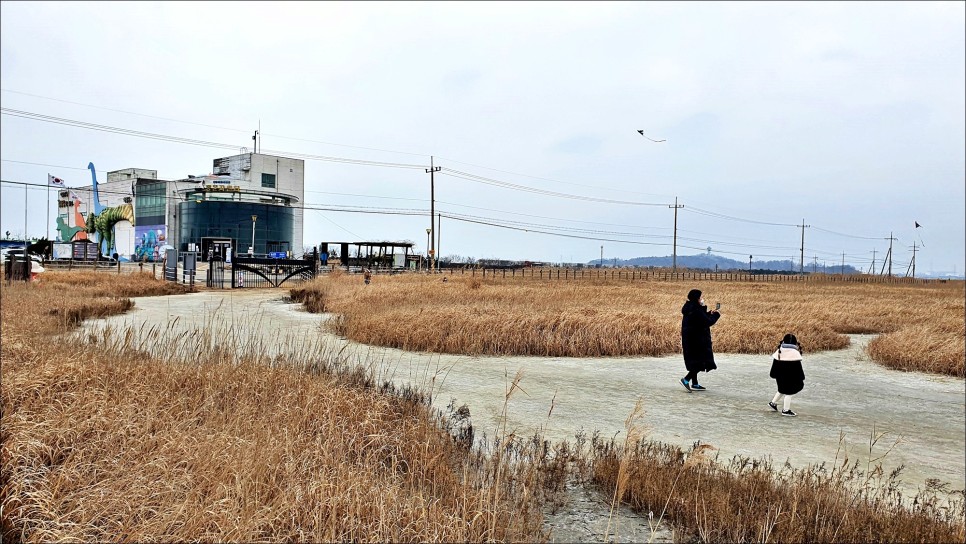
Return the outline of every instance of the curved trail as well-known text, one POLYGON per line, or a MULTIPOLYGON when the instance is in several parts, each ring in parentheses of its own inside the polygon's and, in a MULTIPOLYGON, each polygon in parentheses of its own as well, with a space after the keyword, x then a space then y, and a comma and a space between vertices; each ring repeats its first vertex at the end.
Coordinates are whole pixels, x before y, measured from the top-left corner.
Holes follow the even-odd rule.
POLYGON ((966 489, 966 386, 963 379, 889 370, 869 361, 863 350, 871 336, 852 336, 852 346, 841 351, 805 353, 806 388, 792 402, 798 418, 783 417, 766 406, 776 390, 769 374, 770 356, 717 354, 718 370, 700 376, 708 391, 689 393, 677 382, 685 372, 680 356, 603 358, 481 357, 415 353, 348 342, 325 331, 320 324, 330 316, 308 313, 285 300, 287 290, 252 290, 228 292, 213 291, 184 295, 135 299, 135 308, 125 315, 84 323, 85 331, 109 325, 113 328, 158 326, 171 331, 206 327, 235 345, 260 339, 270 349, 322 349, 370 365, 377 373, 400 384, 409 382, 433 393, 434 403, 443 407, 452 399, 469 406, 477 432, 493 436, 503 409, 506 390, 518 369, 524 372, 521 388, 508 402, 508 427, 526 435, 540 429, 548 439, 572 441, 576 432, 599 430, 604 438, 623 434, 624 421, 639 397, 643 398, 650 438, 686 447, 698 441, 716 446, 723 461, 735 454, 771 458, 777 466, 788 460, 794 466, 830 462, 846 453, 864 466, 870 455, 870 435, 885 433, 871 450, 872 460, 882 455, 899 439, 899 443, 882 461, 887 470, 904 464, 902 480, 906 491, 915 491, 929 477, 949 482, 954 489, 966 489))

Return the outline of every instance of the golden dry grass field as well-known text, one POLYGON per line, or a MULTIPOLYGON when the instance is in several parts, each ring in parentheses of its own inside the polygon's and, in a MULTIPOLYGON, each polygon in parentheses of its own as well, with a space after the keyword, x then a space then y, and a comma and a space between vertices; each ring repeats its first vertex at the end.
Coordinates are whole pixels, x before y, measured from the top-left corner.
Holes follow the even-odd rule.
MULTIPOLYGON (((962 542, 966 533, 962 493, 949 495, 940 484, 924 490, 911 502, 897 493, 893 477, 840 460, 802 470, 775 469, 765 461, 741 459, 718 465, 703 445, 689 451, 648 441, 642 411, 629 415, 624 443, 579 436, 574 444, 551 444, 539 437, 519 437, 503 431, 473 446, 457 443, 443 430, 444 416, 430 410, 421 393, 378 384, 364 372, 326 359, 298 365, 279 357, 245 356, 211 346, 181 362, 155 358, 131 336, 128 344, 68 335, 81 319, 126 311, 133 304, 127 297, 180 293, 184 289, 146 276, 48 272, 41 284, 0 286, 2 317, 2 412, 0 418, 0 533, 4 542, 92 541, 418 541, 423 542, 544 541, 541 518, 548 507, 566 507, 565 481, 591 486, 645 514, 653 511, 653 528, 672 526, 675 541, 962 542)), ((495 285, 446 285, 491 296, 495 285)), ((343 287, 370 303, 379 289, 363 291, 348 283, 343 287)), ((426 282, 406 278, 395 285, 419 291, 426 282)), ((508 386, 507 401, 515 392, 519 376, 508 386)), ((326 290, 340 280, 311 286, 326 290)))
POLYGON ((542 487, 533 464, 524 466, 473 456, 444 433, 417 392, 404 395, 377 386, 361 372, 328 372, 324 362, 309 370, 286 366, 283 360, 234 360, 232 354, 212 348, 181 364, 160 363, 139 345, 107 350, 92 337, 85 343, 58 335, 74 328, 80 319, 119 313, 133 306, 127 297, 180 293, 180 286, 133 275, 47 272, 40 285, 2 286, 2 483, 0 501, 2 542, 99 541, 433 541, 539 541, 541 515, 532 508, 542 487))
POLYGON ((294 299, 305 301, 309 310, 338 313, 337 332, 355 341, 415 351, 469 354, 587 357, 640 355, 656 356, 680 352, 680 309, 690 288, 701 289, 709 305, 722 302, 722 317, 712 330, 716 353, 770 354, 785 333, 796 333, 806 351, 842 349, 850 343, 846 334, 881 334, 869 344, 869 354, 876 362, 900 369, 939 373, 963 377, 966 348, 966 297, 963 282, 900 285, 823 282, 783 282, 711 281, 691 283, 637 280, 577 280, 565 281, 452 275, 444 283, 440 276, 412 275, 376 276, 371 285, 364 285, 360 276, 338 273, 317 279, 292 291, 294 299))

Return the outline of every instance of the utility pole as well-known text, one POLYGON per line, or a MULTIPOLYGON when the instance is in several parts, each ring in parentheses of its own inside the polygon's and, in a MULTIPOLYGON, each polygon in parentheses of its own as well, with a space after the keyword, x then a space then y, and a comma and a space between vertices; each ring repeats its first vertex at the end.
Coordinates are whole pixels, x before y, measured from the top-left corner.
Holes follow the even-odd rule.
POLYGON ((886 266, 886 262, 888 262, 888 275, 891 279, 892 275, 892 249, 893 241, 898 241, 898 239, 893 237, 893 233, 890 231, 890 237, 886 239, 890 242, 888 251, 884 259, 883 264, 882 271, 880 271, 880 276, 885 270, 886 266))
POLYGON ((600 268, 602 268, 603 264, 603 245, 601 245, 600 262, 600 268))
MULTIPOLYGON (((437 236, 436 251, 439 252, 440 243, 441 241, 441 213, 437 213, 437 236)), ((438 264, 438 259, 437 262, 438 264)))
POLYGON ((841 273, 844 277, 845 256, 845 253, 843 251, 842 258, 842 262, 841 273))
POLYGON ((876 250, 874 249, 872 250, 873 256, 873 257, 871 265, 868 273, 874 275, 875 264, 875 260, 876 250))
POLYGON ((810 227, 810 225, 805 224, 805 221, 803 217, 802 224, 797 226, 802 228, 801 240, 800 257, 800 274, 804 276, 804 238, 805 228, 810 227))
POLYGON ((907 267, 906 276, 909 277, 909 270, 911 267, 912 273, 912 278, 915 278, 915 262, 917 247, 915 241, 912 247, 913 252, 913 256, 909 266, 907 267))
POLYGON ((753 256, 751 255, 749 255, 749 274, 751 274, 752 270, 752 260, 753 256))
POLYGON ((427 237, 427 255, 426 259, 427 273, 431 272, 430 264, 431 250, 429 249, 431 244, 430 245, 431 235, 432 229, 426 229, 427 237))
POLYGON ((430 214, 430 228, 427 232, 429 240, 429 249, 428 247, 429 259, 428 264, 430 273, 433 271, 433 258, 435 254, 432 233, 434 229, 434 218, 435 214, 434 205, 434 174, 442 169, 439 167, 433 167, 433 156, 431 156, 431 168, 425 171, 431 175, 431 191, 430 214))
POLYGON ((675 203, 673 206, 669 205, 669 208, 674 208, 674 222, 673 245, 673 250, 672 271, 676 272, 676 251, 677 229, 677 210, 684 207, 683 205, 678 205, 678 197, 675 197, 675 203))

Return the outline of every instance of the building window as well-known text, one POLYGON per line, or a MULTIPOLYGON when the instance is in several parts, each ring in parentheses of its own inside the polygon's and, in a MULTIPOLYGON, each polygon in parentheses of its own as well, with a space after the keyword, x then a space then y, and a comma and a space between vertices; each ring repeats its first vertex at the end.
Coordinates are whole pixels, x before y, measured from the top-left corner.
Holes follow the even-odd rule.
POLYGON ((262 173, 261 176, 262 177, 261 182, 262 187, 271 188, 275 188, 276 184, 276 178, 275 174, 262 173))

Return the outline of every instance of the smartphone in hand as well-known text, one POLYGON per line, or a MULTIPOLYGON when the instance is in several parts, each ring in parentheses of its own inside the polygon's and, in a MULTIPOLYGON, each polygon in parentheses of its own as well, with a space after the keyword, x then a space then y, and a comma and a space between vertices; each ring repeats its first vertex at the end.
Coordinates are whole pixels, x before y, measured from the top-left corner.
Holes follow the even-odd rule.
POLYGON ((721 303, 717 301, 715 309, 716 311, 720 310, 721 306, 721 303))

